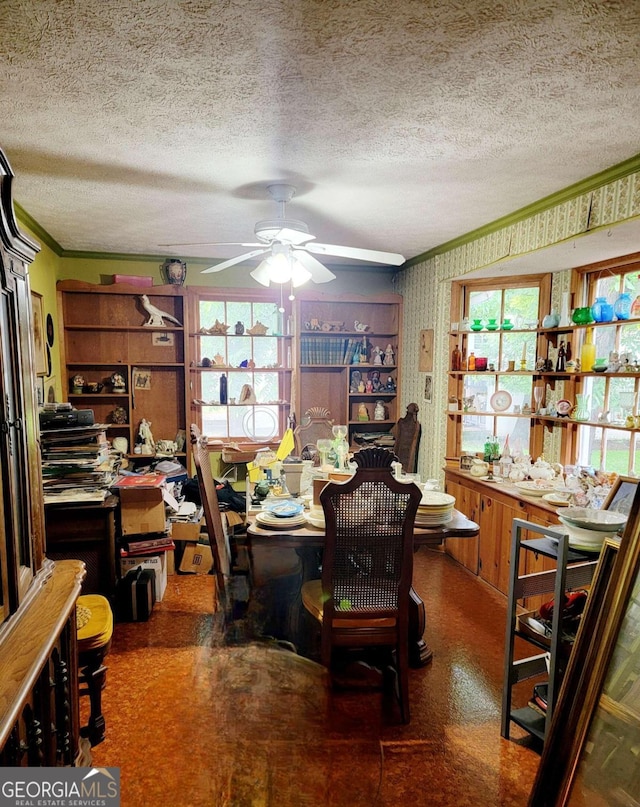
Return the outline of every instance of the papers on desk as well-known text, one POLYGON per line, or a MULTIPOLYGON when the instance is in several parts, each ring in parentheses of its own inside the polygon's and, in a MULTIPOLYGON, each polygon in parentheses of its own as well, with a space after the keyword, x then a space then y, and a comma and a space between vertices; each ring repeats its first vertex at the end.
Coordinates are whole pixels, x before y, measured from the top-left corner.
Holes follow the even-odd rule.
POLYGON ((44 504, 61 504, 91 502, 102 502, 109 495, 109 491, 105 489, 68 488, 58 491, 44 492, 44 504))

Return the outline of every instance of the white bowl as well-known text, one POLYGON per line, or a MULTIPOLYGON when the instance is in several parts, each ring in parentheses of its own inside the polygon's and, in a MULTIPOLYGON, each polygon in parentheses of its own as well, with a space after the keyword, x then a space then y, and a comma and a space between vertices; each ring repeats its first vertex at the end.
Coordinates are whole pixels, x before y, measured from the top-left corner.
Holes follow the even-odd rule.
POLYGON ((576 544, 594 546, 596 547, 601 546, 605 539, 615 537, 617 530, 613 529, 609 529, 608 531, 580 528, 565 521, 563 514, 558 514, 558 518, 565 528, 569 536, 569 544, 572 545, 576 544))
POLYGON ((524 481, 515 483, 515 487, 526 495, 534 497, 541 497, 546 494, 552 493, 555 489, 552 484, 537 484, 543 480, 539 480, 537 481, 524 481))
POLYGON ((576 527, 590 530, 608 532, 615 532, 622 527, 627 522, 627 515, 615 511, 603 510, 599 510, 591 508, 573 507, 568 507, 562 513, 562 517, 565 522, 576 527))

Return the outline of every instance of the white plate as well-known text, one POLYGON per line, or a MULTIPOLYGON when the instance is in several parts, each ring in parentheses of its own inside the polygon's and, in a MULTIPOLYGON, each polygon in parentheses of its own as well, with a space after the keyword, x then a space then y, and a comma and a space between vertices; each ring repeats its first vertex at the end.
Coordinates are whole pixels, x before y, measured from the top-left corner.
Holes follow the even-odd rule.
POLYGON ((316 517, 310 514, 307 514, 306 517, 307 522, 313 526, 319 529, 326 529, 326 524, 324 518, 316 517))
POLYGON ((263 504, 263 509, 268 512, 279 518, 299 515, 303 512, 304 508, 302 504, 289 501, 281 501, 279 502, 270 502, 263 504))
POLYGON ((547 494, 553 493, 553 487, 549 486, 543 486, 537 485, 535 481, 524 481, 515 483, 515 487, 527 495, 534 497, 541 497, 547 494))
POLYGON ((546 501, 555 506, 564 507, 569 505, 569 500, 555 493, 543 494, 542 498, 546 501))
POLYGON ((455 497, 449 494, 435 491, 424 491, 420 503, 420 507, 439 507, 453 505, 455 502, 455 497))
POLYGON ((512 397, 509 392, 502 390, 498 390, 490 397, 490 405, 494 411, 502 412, 508 409, 512 403, 512 397))
POLYGON ((301 526, 306 522, 306 517, 303 515, 286 518, 280 518, 265 512, 258 512, 256 516, 256 521, 262 526, 274 529, 284 529, 301 526))

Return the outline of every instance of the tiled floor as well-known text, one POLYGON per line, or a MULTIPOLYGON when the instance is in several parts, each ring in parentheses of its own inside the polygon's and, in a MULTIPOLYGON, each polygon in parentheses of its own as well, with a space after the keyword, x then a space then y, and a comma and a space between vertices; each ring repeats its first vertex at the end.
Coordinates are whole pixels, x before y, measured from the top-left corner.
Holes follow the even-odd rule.
POLYGON ((415 557, 414 585, 427 606, 427 635, 435 657, 430 667, 410 671, 411 724, 399 724, 394 704, 378 690, 329 691, 325 670, 315 663, 265 643, 225 647, 212 617, 213 577, 203 576, 171 576, 165 597, 147 623, 116 625, 104 698, 107 738, 93 750, 94 765, 121 767, 123 807, 165 806, 254 807, 383 807, 435 805, 524 806, 540 759, 529 738, 516 731, 511 742, 501 738, 499 727, 506 600, 439 553, 422 548, 415 557))

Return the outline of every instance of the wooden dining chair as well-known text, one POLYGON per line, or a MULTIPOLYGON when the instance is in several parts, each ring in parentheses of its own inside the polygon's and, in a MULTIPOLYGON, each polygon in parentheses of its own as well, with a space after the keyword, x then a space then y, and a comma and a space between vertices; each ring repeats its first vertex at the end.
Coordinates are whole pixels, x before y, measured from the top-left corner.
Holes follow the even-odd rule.
POLYGON ((399 419, 391 431, 395 438, 394 450, 400 462, 405 473, 415 473, 417 465, 418 452, 421 433, 421 425, 417 419, 419 408, 416 403, 409 403, 404 417, 399 419))
POLYGON ((294 430, 294 438, 296 455, 303 459, 312 459, 315 465, 319 465, 320 457, 317 448, 317 440, 322 439, 334 439, 332 430, 334 423, 329 410, 323 407, 312 407, 305 411, 300 423, 294 430))
POLYGON ((394 649, 398 698, 403 722, 409 722, 410 716, 408 689, 409 655, 408 651, 409 601, 413 567, 413 527, 422 491, 414 484, 395 480, 391 465, 397 459, 394 453, 381 447, 362 449, 353 456, 357 469, 351 480, 343 483, 329 482, 322 491, 319 498, 324 510, 326 529, 321 580, 309 581, 302 586, 303 605, 321 624, 321 656, 323 665, 331 667, 333 647, 365 648, 372 646, 386 646, 394 649))
POLYGON ((202 505, 213 558, 213 569, 216 579, 216 605, 225 622, 231 620, 248 601, 248 584, 245 576, 233 575, 233 560, 228 536, 223 527, 215 480, 212 471, 206 437, 202 435, 197 425, 193 423, 190 428, 190 435, 193 455, 202 505))

